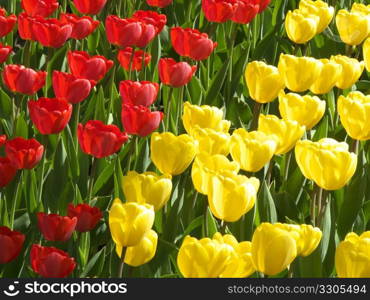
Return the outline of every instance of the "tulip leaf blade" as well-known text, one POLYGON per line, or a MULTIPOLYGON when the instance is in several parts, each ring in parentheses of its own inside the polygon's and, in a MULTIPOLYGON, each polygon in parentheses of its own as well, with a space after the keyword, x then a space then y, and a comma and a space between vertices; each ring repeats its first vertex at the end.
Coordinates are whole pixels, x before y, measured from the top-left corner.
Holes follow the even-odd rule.
POLYGON ((270 191, 268 186, 267 185, 266 181, 263 181, 261 193, 259 194, 258 201, 259 201, 258 206, 259 213, 261 222, 268 222, 273 223, 277 222, 277 213, 274 200, 273 199, 270 191))

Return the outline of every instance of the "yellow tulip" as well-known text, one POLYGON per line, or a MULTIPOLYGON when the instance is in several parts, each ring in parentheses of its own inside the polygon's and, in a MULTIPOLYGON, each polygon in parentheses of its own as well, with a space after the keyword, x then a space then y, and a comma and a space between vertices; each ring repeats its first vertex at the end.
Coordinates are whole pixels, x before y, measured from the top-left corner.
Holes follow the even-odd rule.
POLYGON ((136 202, 140 204, 144 204, 146 203, 154 206, 154 210, 157 211, 163 207, 169 199, 171 194, 172 186, 171 175, 158 175, 153 172, 147 172, 140 174, 134 171, 129 171, 127 175, 123 177, 122 185, 124 194, 127 202, 136 202))
POLYGON ((218 232, 214 234, 213 239, 217 240, 221 243, 229 244, 234 250, 237 255, 232 259, 230 261, 223 273, 219 276, 222 278, 244 278, 250 276, 255 270, 253 266, 251 255, 251 242, 247 241, 241 242, 239 244, 235 237, 229 234, 223 235, 223 236, 218 232))
POLYGON ((322 62, 322 67, 320 75, 319 75, 311 86, 310 91, 315 94, 325 94, 330 92, 336 84, 342 73, 342 65, 335 62, 331 60, 325 59, 320 59, 321 64, 322 62))
MULTIPOLYGON (((158 237, 157 233, 153 230, 149 230, 142 239, 137 245, 133 246, 127 248, 125 255, 124 262, 129 265, 135 267, 145 264, 151 260, 154 256, 156 252, 158 237)), ((116 244, 116 252, 118 256, 121 256, 122 251, 122 247, 120 244, 116 244)))
POLYGON ((338 79, 336 86, 341 89, 345 89, 349 88, 358 81, 360 77, 363 72, 365 65, 364 61, 359 62, 358 60, 354 58, 350 58, 346 56, 338 55, 330 57, 330 60, 334 61, 342 66, 342 70, 341 74, 338 79))
POLYGON ((252 254, 252 261, 255 268, 258 271, 268 275, 276 275, 287 268, 297 256, 297 247, 295 238, 286 230, 282 229, 277 225, 268 223, 263 223, 257 227, 253 235, 252 240, 251 252, 252 254))
POLYGON ((330 6, 326 3, 322 1, 301 0, 299 3, 299 10, 300 10, 307 14, 312 15, 319 17, 319 22, 317 30, 317 34, 318 34, 324 31, 330 23, 334 15, 334 8, 330 6))
POLYGON ((370 20, 369 16, 362 13, 356 11, 350 12, 346 10, 342 9, 343 10, 339 10, 336 16, 336 23, 337 27, 341 40, 345 43, 349 45, 358 45, 362 43, 368 36, 370 32, 370 20))
POLYGON ((347 97, 341 96, 339 97, 337 106, 341 122, 346 131, 351 138, 358 140, 370 140, 370 95, 365 96, 365 95, 358 91, 350 92, 347 97))
POLYGON ((269 162, 274 154, 276 150, 277 146, 277 142, 274 136, 266 135, 264 132, 258 131, 247 132, 244 128, 239 128, 234 131, 231 138, 230 148, 230 152, 233 160, 239 163, 241 169, 250 172, 256 172, 263 168, 265 164, 269 162))
POLYGON ((308 90, 317 79, 321 72, 322 64, 320 61, 310 57, 298 57, 291 55, 281 54, 279 61, 278 68, 280 73, 283 77, 285 82, 286 87, 292 91, 297 92, 302 92, 308 90))
POLYGON ((191 136, 184 134, 176 136, 170 132, 166 132, 162 133, 154 132, 151 137, 151 159, 154 164, 159 170, 162 174, 178 175, 182 173, 186 170, 193 160, 197 151, 197 145, 195 140, 191 136))
POLYGON ((213 129, 220 132, 228 132, 231 124, 231 122, 227 120, 223 120, 223 116, 224 114, 223 110, 213 106, 204 105, 200 106, 191 104, 188 102, 184 102, 184 110, 182 118, 184 127, 187 133, 192 135, 192 130, 195 126, 199 126, 201 128, 208 128, 213 129))
POLYGON ((231 261, 236 255, 234 249, 229 245, 225 243, 222 243, 215 239, 205 238, 199 240, 188 235, 184 240, 179 250, 177 258, 177 263, 180 271, 185 278, 217 278, 221 276, 231 261))
POLYGON ((353 3, 351 10, 351 12, 357 12, 362 14, 365 15, 369 16, 370 14, 370 5, 366 5, 359 3, 355 3, 357 2, 353 3))
POLYGON ((254 100, 259 103, 265 103, 270 102, 277 98, 279 91, 284 88, 284 81, 278 69, 274 66, 268 65, 261 61, 253 61, 247 65, 245 72, 245 78, 249 92, 250 97, 254 100))
POLYGON ((225 156, 221 155, 210 155, 206 153, 200 153, 196 158, 193 163, 192 168, 191 175, 194 186, 197 191, 202 194, 207 195, 211 177, 219 172, 228 171, 235 173, 239 172, 240 168, 238 162, 230 162, 225 156))
POLYGON ((342 188, 351 178, 356 170, 357 160, 356 154, 348 152, 348 145, 344 142, 337 142, 336 140, 329 138, 325 138, 316 142, 308 141, 310 140, 299 141, 295 148, 295 155, 298 166, 305 177, 313 181, 322 188, 328 190, 336 190, 342 188))
POLYGON ((292 11, 288 11, 285 20, 285 28, 289 39, 295 43, 299 44, 303 44, 309 41, 316 35, 320 19, 320 18, 316 16, 311 14, 307 14, 300 10, 298 9, 292 11))
POLYGON ((359 236, 353 232, 347 234, 344 241, 340 242, 336 249, 335 258, 335 265, 338 277, 343 278, 370 278, 370 231, 366 231, 359 236))
POLYGON ((201 128, 198 126, 196 126, 192 129, 191 134, 198 143, 198 153, 206 152, 210 155, 219 154, 224 155, 228 155, 230 151, 230 134, 217 131, 213 129, 207 128, 201 128))
POLYGON ((242 175, 236 175, 234 172, 227 171, 223 172, 220 172, 210 177, 210 183, 208 189, 208 201, 212 214, 217 218, 229 222, 233 222, 237 221, 254 206, 258 189, 260 184, 258 179, 254 177, 249 178, 242 175))
POLYGON ((368 38, 367 38, 363 45, 363 52, 364 60, 366 67, 367 71, 369 71, 370 73, 370 37, 368 38))
POLYGON ((315 96, 305 95, 306 96, 301 96, 295 93, 290 93, 286 94, 282 91, 279 95, 279 108, 280 114, 284 120, 290 120, 297 121, 300 125, 304 125, 308 131, 315 126, 319 122, 323 116, 325 112, 326 102, 322 100, 315 96))
POLYGON ((288 120, 280 119, 276 116, 272 115, 262 115, 262 113, 259 117, 258 131, 261 131, 268 135, 273 135, 278 143, 277 148, 274 154, 284 154, 290 151, 294 147, 297 142, 303 135, 305 131, 305 126, 301 126, 298 122, 292 120, 288 120))
POLYGON ((135 202, 123 203, 117 198, 114 201, 109 213, 109 225, 113 241, 118 244, 124 247, 134 246, 138 244, 149 230, 152 228, 154 221, 154 211, 153 206, 146 204, 139 204, 135 202))

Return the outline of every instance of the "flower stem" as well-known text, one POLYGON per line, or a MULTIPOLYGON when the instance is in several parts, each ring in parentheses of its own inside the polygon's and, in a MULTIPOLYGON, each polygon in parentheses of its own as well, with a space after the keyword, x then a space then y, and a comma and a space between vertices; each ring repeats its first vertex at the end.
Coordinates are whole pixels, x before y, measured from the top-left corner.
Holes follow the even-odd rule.
POLYGON ((171 87, 169 92, 168 99, 166 105, 166 111, 165 109, 166 117, 166 122, 165 131, 167 131, 169 130, 170 122, 171 105, 171 101, 174 89, 175 88, 171 87))
POLYGON ((119 266, 118 273, 118 277, 121 278, 122 278, 124 266, 125 265, 124 261, 126 253, 127 248, 126 247, 122 247, 121 258, 121 262, 119 266))
POLYGON ((98 160, 96 158, 92 157, 91 169, 89 181, 89 188, 88 199, 88 203, 91 203, 92 199, 94 180, 95 175, 96 171, 97 165, 98 160))
POLYGON ((254 105, 253 113, 253 117, 250 128, 250 131, 256 130, 258 126, 258 121, 260 113, 261 113, 262 105, 261 103, 256 102, 254 105))

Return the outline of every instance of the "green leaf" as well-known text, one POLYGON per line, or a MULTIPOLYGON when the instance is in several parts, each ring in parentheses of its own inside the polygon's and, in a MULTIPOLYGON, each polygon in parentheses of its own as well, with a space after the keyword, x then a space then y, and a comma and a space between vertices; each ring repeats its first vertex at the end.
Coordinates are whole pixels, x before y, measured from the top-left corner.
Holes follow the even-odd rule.
POLYGON ((258 204, 258 208, 261 222, 268 222, 273 223, 277 222, 277 214, 275 204, 270 191, 266 183, 266 181, 263 181, 262 188, 262 190, 258 198, 259 203, 258 204))
POLYGON ((214 104, 226 78, 228 69, 230 64, 230 56, 224 63, 222 67, 217 73, 213 79, 210 87, 206 95, 206 97, 204 103, 207 104, 214 104))

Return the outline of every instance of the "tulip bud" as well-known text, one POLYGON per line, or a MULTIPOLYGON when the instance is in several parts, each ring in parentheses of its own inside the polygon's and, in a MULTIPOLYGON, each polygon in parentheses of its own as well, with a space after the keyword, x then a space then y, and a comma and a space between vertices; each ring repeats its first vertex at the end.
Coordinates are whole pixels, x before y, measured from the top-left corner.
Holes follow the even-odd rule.
POLYGON ((370 5, 366 5, 361 3, 357 3, 355 1, 352 5, 351 10, 351 12, 357 12, 367 16, 370 15, 370 5))
POLYGON ((358 45, 362 43, 368 36, 370 32, 370 20, 369 16, 358 12, 349 12, 343 9, 339 10, 336 16, 336 23, 337 27, 341 40, 345 43, 349 45, 358 45))
POLYGON ((295 155, 298 166, 305 177, 313 181, 320 187, 327 190, 336 190, 342 188, 348 182, 355 172, 357 164, 357 157, 355 153, 350 153, 348 150, 348 145, 344 142, 337 142, 336 140, 329 138, 325 138, 316 142, 308 141, 310 140, 299 141, 295 148, 295 155))
MULTIPOLYGON (((6 157, 0 157, 0 188, 7 186, 14 178, 16 174, 17 170, 11 161, 6 157)), ((0 144, 1 146, 1 142, 0 144)))
POLYGON ((0 44, 0 64, 5 62, 7 59, 9 55, 12 51, 12 47, 10 46, 6 46, 1 43, 0 44))
POLYGON ((158 8, 163 8, 169 5, 174 1, 172 0, 146 0, 146 2, 149 6, 160 7, 158 8))
POLYGON ((263 1, 240 0, 234 4, 234 12, 232 18, 231 16, 231 21, 232 21, 239 24, 247 24, 251 22, 256 16, 259 13, 261 2, 263 1))
POLYGON ((154 82, 144 81, 137 81, 125 80, 120 82, 119 88, 122 101, 125 104, 148 106, 152 105, 155 101, 157 97, 159 90, 159 84, 154 82))
POLYGON ((41 212, 37 214, 38 226, 42 234, 46 240, 51 241, 65 241, 69 240, 72 234, 75 229, 77 222, 77 218, 75 217, 69 218, 71 217, 65 217, 55 214, 46 214, 41 212))
POLYGON ((8 16, 6 16, 6 10, 0 7, 0 38, 5 36, 11 32, 17 22, 17 16, 13 14, 8 16))
POLYGON ((346 56, 341 55, 331 56, 330 60, 342 66, 342 71, 337 81, 336 86, 341 89, 345 89, 349 88, 356 83, 359 79, 364 70, 365 64, 363 61, 359 62, 358 60, 354 58, 350 58, 346 56))
POLYGON ((288 36, 290 40, 298 44, 303 44, 309 41, 316 35, 318 26, 319 24, 320 18, 315 15, 307 14, 297 8, 296 10, 292 11, 288 11, 285 20, 285 28, 288 36))
POLYGON ((73 27, 71 24, 62 22, 57 19, 35 19, 32 24, 32 29, 35 39, 41 44, 46 47, 58 48, 62 47, 71 36, 73 27))
POLYGON ((191 129, 191 135, 198 143, 198 154, 203 152, 207 153, 211 155, 219 154, 227 156, 230 150, 230 137, 229 133, 220 132, 210 128, 202 128, 197 125, 191 129))
POLYGON ((366 67, 367 71, 370 72, 370 37, 368 38, 367 38, 363 45, 363 52, 364 60, 366 67))
POLYGON ((149 53, 142 51, 144 50, 139 50, 135 51, 134 49, 130 47, 126 47, 126 48, 118 51, 118 55, 117 58, 120 64, 126 71, 130 71, 130 69, 133 71, 140 71, 146 67, 150 63, 151 59, 151 55, 149 53), (131 61, 133 51, 134 51, 133 58, 131 61))
POLYGON ((330 6, 326 3, 320 0, 315 1, 309 0, 301 0, 299 3, 299 10, 306 14, 311 15, 313 15, 319 17, 319 21, 316 34, 317 33, 318 34, 324 31, 328 26, 332 20, 334 15, 334 11, 335 11, 334 7, 330 6))
POLYGON ((336 61, 325 59, 319 59, 322 64, 321 73, 311 86, 310 91, 315 94, 324 94, 329 93, 336 84, 342 73, 342 65, 335 62, 336 61))
POLYGON ((95 15, 99 13, 103 8, 105 5, 107 1, 108 0, 73 0, 73 2, 77 10, 82 14, 86 14, 95 15))
POLYGON ((177 62, 171 58, 162 58, 159 60, 158 67, 159 75, 160 79, 163 84, 168 85, 172 87, 180 87, 188 84, 191 80, 197 69, 197 66, 192 66, 185 62, 177 62))
POLYGON ((206 19, 210 22, 223 23, 229 20, 233 17, 235 8, 235 1, 229 0, 202 0, 202 9, 206 19))
POLYGON ((13 231, 6 227, 1 226, 0 229, 0 248, 2 249, 0 252, 0 264, 3 264, 8 263, 14 260, 20 253, 22 249, 24 243, 25 237, 26 236, 17 231, 13 231))
POLYGON ((72 29, 71 38, 78 40, 84 39, 85 38, 94 32, 97 27, 100 23, 100 22, 95 20, 88 16, 85 16, 79 17, 73 14, 62 13, 60 16, 60 20, 65 23, 69 23, 72 24, 72 29))
POLYGON ((92 207, 86 204, 80 204, 75 206, 71 204, 68 204, 68 217, 73 218, 77 218, 76 231, 81 232, 85 232, 90 231, 95 228, 95 227, 99 221, 102 217, 102 213, 100 209, 97 207, 92 207))

